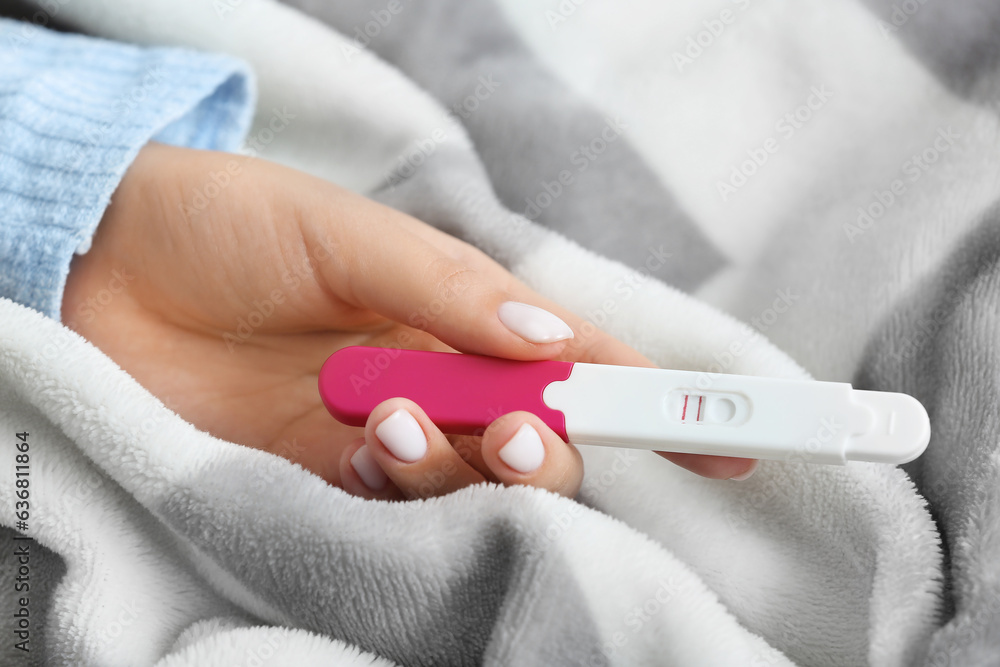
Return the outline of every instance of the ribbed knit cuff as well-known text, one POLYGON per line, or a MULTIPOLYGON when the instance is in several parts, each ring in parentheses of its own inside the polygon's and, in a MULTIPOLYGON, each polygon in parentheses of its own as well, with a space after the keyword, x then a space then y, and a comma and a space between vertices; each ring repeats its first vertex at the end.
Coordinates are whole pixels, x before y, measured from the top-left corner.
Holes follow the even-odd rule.
POLYGON ((26 23, 0 19, 0 294, 57 319, 73 252, 86 252, 110 198, 138 151, 150 140, 195 148, 235 151, 243 141, 252 119, 255 94, 250 68, 232 57, 170 48, 144 48, 94 38, 52 32, 26 23))

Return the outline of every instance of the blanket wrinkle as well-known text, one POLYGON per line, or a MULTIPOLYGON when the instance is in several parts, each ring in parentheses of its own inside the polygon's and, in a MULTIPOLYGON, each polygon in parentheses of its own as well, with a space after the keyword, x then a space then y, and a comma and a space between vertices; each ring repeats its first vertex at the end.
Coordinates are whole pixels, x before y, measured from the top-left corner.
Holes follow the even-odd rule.
MULTIPOLYGON (((297 116, 259 154, 375 196, 472 242, 504 263, 522 281, 640 350, 663 367, 805 379, 859 377, 890 310, 901 305, 918 283, 940 288, 939 265, 995 200, 996 118, 954 94, 896 41, 882 37, 863 4, 749 3, 690 67, 679 73, 670 54, 703 28, 710 10, 698 3, 587 2, 552 28, 546 13, 560 4, 493 0, 502 17, 481 46, 469 38, 467 14, 455 15, 463 49, 507 45, 514 70, 553 86, 516 100, 501 86, 462 124, 447 109, 484 72, 452 58, 445 43, 419 59, 387 60, 426 40, 449 41, 424 11, 407 2, 370 47, 358 48, 354 37, 271 0, 245 0, 222 14, 208 0, 75 0, 59 10, 76 28, 119 40, 220 50, 250 61, 261 93, 252 138, 284 107, 297 116), (504 168, 527 175, 519 187, 533 186, 570 158, 559 127, 601 131, 600 119, 618 116, 630 124, 615 161, 594 160, 585 192, 564 193, 546 208, 552 224, 538 225, 504 187, 504 168), (834 95, 740 189, 730 205, 718 200, 716 185, 807 98, 810 87, 826 83, 834 95), (903 172, 902 162, 923 151, 949 126, 963 135, 851 244, 843 229, 903 172), (653 185, 655 216, 615 215, 614 205, 635 195, 603 170, 626 164, 653 185), (548 127, 554 136, 532 141, 531 162, 490 133, 512 128, 530 138, 548 127), (736 262, 700 273, 698 236, 736 262), (661 246, 678 278, 669 287, 647 263, 661 246), (610 225, 576 225, 579 203, 594 202, 610 225), (434 57, 454 68, 454 91, 426 66, 434 57), (772 312, 778 292, 793 296, 785 313, 772 312), (410 41, 395 24, 421 26, 410 41), (649 252, 623 254, 638 238, 649 252)), ((72 503, 57 485, 45 495, 72 510, 67 521, 39 522, 32 535, 65 564, 44 609, 50 664, 247 664, 250 657, 280 665, 304 655, 344 664, 846 665, 985 664, 997 624, 987 594, 994 580, 995 501, 986 479, 956 478, 931 508, 969 493, 966 560, 947 584, 964 596, 955 624, 938 618, 945 595, 940 535, 925 502, 903 469, 869 464, 830 467, 768 461, 744 484, 701 479, 647 452, 582 447, 586 472, 580 503, 528 488, 472 487, 429 502, 377 503, 350 497, 282 459, 207 436, 174 415, 93 347, 32 311, 0 299, 0 421, 8 430, 29 425, 48 444, 37 464, 88 484, 103 475, 115 483, 95 486, 89 503, 72 503), (116 546, 93 529, 106 516, 119 516, 116 546), (74 611, 89 599, 95 614, 79 620, 74 611), (153 434, 140 428, 148 414, 158 415, 153 434), (53 359, 43 341, 59 341, 53 359), (93 545, 83 559, 75 545, 93 545)), ((969 306, 971 353, 939 336, 964 371, 991 340, 990 317, 969 306)), ((937 423, 928 461, 945 460, 963 421, 937 423)), ((354 2, 343 12, 380 13, 386 4, 354 2)), ((923 356, 907 355, 898 365, 920 375, 923 356)), ((0 506, 11 507, 11 482, 0 478, 0 506)), ((992 306, 993 284, 984 280, 978 304, 992 306)), ((879 385, 899 391, 909 386, 900 373, 879 385)), ((985 396, 967 414, 989 415, 985 396)), ((997 451, 983 438, 983 460, 997 451)))
POLYGON ((864 0, 874 15, 884 36, 898 39, 925 61, 944 83, 960 94, 975 98, 980 97, 979 85, 986 79, 995 79, 1000 62, 1000 49, 995 36, 1000 28, 1000 6, 987 0, 959 0, 946 6, 924 2, 899 3, 892 0, 864 0))
POLYGON ((372 16, 384 11, 376 3, 365 0, 331 3, 308 0, 291 0, 289 4, 327 22, 358 45, 388 60, 434 96, 468 132, 502 205, 550 228, 573 237, 580 244, 626 264, 643 265, 653 248, 665 247, 672 256, 669 262, 660 262, 650 273, 681 289, 692 290, 722 266, 724 259, 631 146, 629 125, 625 118, 600 112, 555 77, 530 52, 493 0, 433 0, 407 5, 403 11, 379 18, 377 35, 366 36, 372 16), (629 237, 617 233, 619 223, 642 219, 629 237))
POLYGON ((995 631, 1000 615, 1000 578, 995 565, 1000 542, 996 528, 1000 503, 1000 456, 997 451, 1000 428, 995 409, 1000 400, 995 343, 1000 332, 998 291, 1000 287, 1000 207, 993 208, 963 243, 950 254, 940 268, 890 313, 867 353, 856 384, 875 389, 890 385, 903 387, 926 404, 936 426, 929 454, 905 466, 932 507, 948 548, 945 573, 949 583, 942 628, 935 636, 926 664, 933 664, 943 656, 957 664, 983 664, 1000 654, 1000 634, 995 631), (913 364, 912 359, 926 359, 924 364, 913 364))

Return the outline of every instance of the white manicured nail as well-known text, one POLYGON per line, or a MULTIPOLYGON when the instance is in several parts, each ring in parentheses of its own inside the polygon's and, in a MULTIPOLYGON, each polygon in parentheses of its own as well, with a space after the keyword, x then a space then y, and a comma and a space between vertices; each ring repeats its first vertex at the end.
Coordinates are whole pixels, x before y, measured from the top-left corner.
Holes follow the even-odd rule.
POLYGON ((366 486, 373 491, 378 491, 383 489, 388 481, 388 477, 375 460, 370 450, 367 445, 364 445, 354 453, 350 460, 352 466, 366 486))
POLYGON ((507 465, 518 472, 525 473, 533 472, 542 464, 545 454, 544 446, 538 433, 530 424, 524 423, 515 434, 498 452, 500 459, 507 465))
POLYGON ((379 439, 395 457, 405 462, 414 462, 420 460, 427 453, 427 442, 425 434, 416 419, 405 409, 399 409, 383 421, 376 427, 375 432, 379 439))
POLYGON ((503 303, 498 310, 498 317, 505 326, 516 334, 529 342, 536 343, 549 343, 574 338, 573 330, 561 319, 555 315, 543 309, 527 304, 513 301, 503 303))
POLYGON ((730 478, 730 480, 739 482, 748 480, 749 478, 753 476, 757 469, 759 461, 754 461, 750 468, 743 473, 739 474, 730 478))

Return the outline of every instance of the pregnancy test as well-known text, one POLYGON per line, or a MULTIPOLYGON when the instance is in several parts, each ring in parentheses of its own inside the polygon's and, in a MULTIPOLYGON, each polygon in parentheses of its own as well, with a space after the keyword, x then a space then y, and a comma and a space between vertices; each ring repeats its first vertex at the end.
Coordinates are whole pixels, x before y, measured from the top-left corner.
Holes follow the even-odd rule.
POLYGON ((337 420, 352 426, 363 426, 372 410, 384 400, 399 396, 413 400, 445 434, 480 434, 496 418, 513 411, 529 411, 537 416, 563 439, 574 444, 610 446, 723 456, 839 464, 852 460, 899 464, 913 460, 925 450, 931 434, 927 412, 915 398, 901 393, 854 390, 850 384, 555 361, 516 361, 474 355, 366 347, 346 347, 331 355, 320 370, 319 391, 324 405, 337 420))

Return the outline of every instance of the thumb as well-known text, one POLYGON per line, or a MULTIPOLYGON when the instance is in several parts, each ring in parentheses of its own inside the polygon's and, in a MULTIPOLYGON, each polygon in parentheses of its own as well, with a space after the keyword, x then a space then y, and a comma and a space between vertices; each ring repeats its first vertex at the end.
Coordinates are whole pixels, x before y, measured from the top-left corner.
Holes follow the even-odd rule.
MULTIPOLYGON (((460 351, 522 360, 553 358, 564 350, 566 341, 574 338, 574 331, 564 320, 542 307, 545 299, 521 287, 515 297, 508 289, 516 280, 477 250, 459 241, 452 244, 448 252, 429 241, 430 235, 415 233, 414 225, 424 224, 377 203, 358 197, 349 202, 356 210, 338 210, 338 219, 351 221, 337 224, 343 252, 342 262, 325 262, 317 276, 327 289, 352 306, 368 309, 394 321, 426 331, 444 343, 460 351)), ((308 244, 309 230, 303 229, 308 244)))

